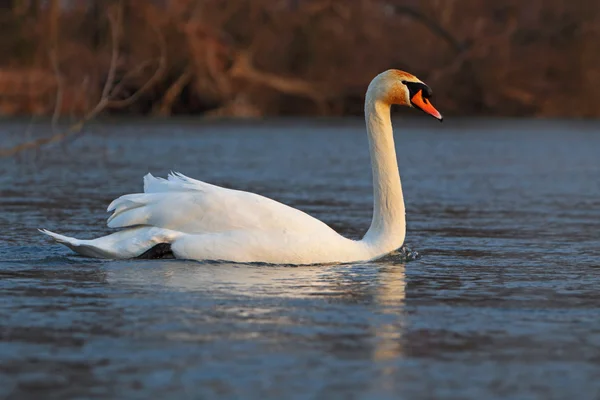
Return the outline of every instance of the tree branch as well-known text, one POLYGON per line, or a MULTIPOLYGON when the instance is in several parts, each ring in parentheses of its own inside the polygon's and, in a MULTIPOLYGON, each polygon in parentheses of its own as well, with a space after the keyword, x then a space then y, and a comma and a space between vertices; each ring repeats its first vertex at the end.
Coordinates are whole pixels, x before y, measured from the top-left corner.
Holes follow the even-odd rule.
POLYGON ((189 65, 184 71, 171 85, 166 91, 160 104, 155 110, 155 114, 162 116, 167 116, 171 114, 172 109, 173 105, 177 98, 181 93, 193 76, 193 70, 189 65))
POLYGON ((60 114, 62 109, 63 98, 64 94, 64 79, 62 75, 59 67, 58 54, 57 46, 53 46, 49 53, 49 57, 52 65, 57 83, 57 90, 54 109, 52 117, 52 126, 53 132, 56 132, 57 126, 60 118, 60 114))
MULTIPOLYGON (((158 42, 160 50, 160 55, 158 59, 158 66, 151 78, 146 81, 145 84, 129 97, 124 99, 116 100, 110 100, 107 105, 108 108, 124 108, 132 104, 139 99, 139 97, 156 84, 163 76, 167 68, 166 47, 166 42, 161 32, 155 29, 158 38, 158 42)), ((115 89, 111 94, 111 98, 114 98, 121 91, 125 81, 124 78, 115 88, 115 89)), ((140 71, 145 68, 142 68, 137 70, 140 71)), ((149 65, 146 61, 144 64, 149 65)))
MULTIPOLYGON (((122 1, 119 1, 116 14, 109 14, 109 21, 111 29, 112 48, 111 53, 111 58, 108 75, 102 91, 101 97, 96 105, 78 121, 67 128, 64 132, 56 133, 51 136, 28 141, 6 149, 0 149, 0 157, 7 157, 14 156, 22 152, 60 142, 82 131, 86 123, 95 118, 107 108, 122 108, 128 106, 137 100, 139 96, 157 83, 162 76, 166 68, 166 45, 163 37, 159 32, 159 45, 161 54, 159 58, 159 65, 152 77, 139 89, 125 100, 112 100, 123 89, 124 80, 115 86, 115 79, 119 57, 119 46, 123 14, 122 1)), ((58 67, 58 59, 55 48, 51 53, 51 61, 58 79, 62 79, 58 67)), ((141 64, 132 70, 136 75, 150 65, 149 61, 141 64)), ((60 108, 58 104, 54 109, 53 121, 57 121, 60 114, 60 108)), ((57 104, 62 103, 62 92, 59 80, 59 91, 57 95, 57 104)), ((125 75, 127 79, 133 75, 130 73, 125 75)))
POLYGON ((112 49, 111 56, 111 60, 106 82, 101 95, 101 102, 109 97, 113 88, 119 54, 120 38, 120 33, 122 24, 123 12, 123 4, 121 0, 117 7, 116 16, 111 13, 108 14, 111 30, 112 49))
POLYGON ((467 49, 467 45, 458 41, 451 33, 434 20, 410 7, 404 6, 394 6, 395 13, 408 15, 422 24, 435 34, 445 40, 455 51, 459 53, 467 49))

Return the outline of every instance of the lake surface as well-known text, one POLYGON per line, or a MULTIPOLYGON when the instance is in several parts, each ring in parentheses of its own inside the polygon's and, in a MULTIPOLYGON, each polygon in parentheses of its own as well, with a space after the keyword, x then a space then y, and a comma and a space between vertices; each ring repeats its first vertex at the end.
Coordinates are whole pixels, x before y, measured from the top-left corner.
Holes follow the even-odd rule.
MULTIPOLYGON (((361 121, 276 121, 260 123, 210 123, 195 121, 108 122, 94 126, 76 141, 13 159, 0 159, 0 398, 126 398, 425 399, 596 399, 600 398, 600 123, 592 122, 491 120, 449 120, 443 124, 424 118, 395 121, 397 149, 406 200, 408 225, 406 244, 423 256, 406 264, 401 258, 351 265, 295 267, 204 263, 176 260, 97 260, 74 255, 66 248, 52 244, 35 229, 44 228, 84 239, 108 233, 106 206, 118 195, 140 191, 144 173, 165 176, 171 169, 222 186, 257 192, 307 211, 346 235, 359 238, 370 224, 372 197, 366 134, 361 121)), ((0 124, 1 146, 8 146, 22 138, 28 123, 6 122, 0 124)), ((34 131, 48 135, 47 125, 39 124, 34 131)))

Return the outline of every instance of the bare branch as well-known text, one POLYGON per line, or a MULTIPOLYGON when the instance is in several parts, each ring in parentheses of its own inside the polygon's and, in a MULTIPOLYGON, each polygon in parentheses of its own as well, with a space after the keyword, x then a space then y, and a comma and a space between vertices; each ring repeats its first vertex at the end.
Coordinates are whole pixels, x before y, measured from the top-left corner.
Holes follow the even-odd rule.
POLYGON ((134 68, 127 72, 113 88, 111 91, 111 97, 115 97, 119 95, 125 87, 125 84, 134 78, 139 76, 139 74, 143 72, 146 68, 150 67, 156 60, 147 60, 140 63, 134 68))
MULTIPOLYGON (((160 40, 161 55, 159 59, 159 66, 152 77, 138 90, 127 99, 115 101, 111 100, 112 96, 122 88, 122 85, 115 86, 114 82, 116 74, 117 65, 119 57, 119 50, 120 28, 122 25, 122 2, 119 2, 119 7, 117 10, 117 15, 111 14, 109 20, 111 25, 112 41, 111 61, 107 80, 104 85, 101 97, 96 105, 89 111, 77 122, 72 125, 63 132, 55 134, 49 137, 40 138, 17 145, 7 149, 0 149, 0 157, 7 157, 16 155, 27 150, 38 149, 44 146, 63 141, 81 132, 87 122, 95 118, 108 107, 115 108, 120 108, 128 106, 136 100, 145 91, 157 83, 166 68, 166 46, 161 34, 159 34, 160 40)), ((58 62, 55 50, 52 54, 55 74, 60 75, 58 71, 58 62)), ((141 71, 149 64, 144 62, 142 67, 138 66, 135 71, 141 71)), ((61 109, 55 109, 54 115, 57 120, 61 109)))
POLYGON ((113 88, 119 54, 120 38, 120 31, 122 26, 123 10, 123 4, 120 0, 117 6, 116 17, 113 13, 109 13, 108 17, 109 19, 111 30, 112 49, 111 56, 111 60, 106 82, 102 92, 100 102, 105 101, 110 95, 113 88))
POLYGON ((165 116, 170 115, 173 104, 184 88, 191 79, 193 75, 193 70, 189 65, 180 76, 173 83, 165 93, 161 102, 155 113, 161 116, 165 116))
POLYGON ((52 117, 52 126, 53 132, 56 132, 57 127, 60 117, 62 107, 64 90, 64 80, 62 75, 60 71, 57 52, 57 48, 55 45, 54 48, 50 50, 49 54, 51 63, 53 68, 57 83, 57 91, 56 96, 55 105, 52 117))
POLYGON ((318 107, 321 113, 325 114, 327 110, 327 97, 333 97, 334 91, 319 89, 313 83, 300 79, 287 77, 272 73, 259 70, 253 65, 250 54, 246 51, 239 51, 232 67, 230 73, 233 78, 241 78, 253 83, 261 84, 276 90, 282 93, 294 95, 307 98, 313 100, 318 107))
MULTIPOLYGON (((453 62, 444 68, 436 70, 428 77, 428 82, 433 83, 439 81, 447 76, 457 72, 467 63, 480 52, 487 50, 500 43, 509 41, 516 31, 517 26, 515 21, 511 21, 504 32, 492 36, 480 35, 475 35, 481 38, 470 46, 470 47, 463 50, 454 58, 453 62)), ((479 26, 475 29, 483 30, 483 26, 479 26)))
MULTIPOLYGON (((160 55, 158 59, 158 66, 151 78, 147 80, 144 85, 129 97, 121 100, 110 100, 107 105, 110 108, 123 108, 130 105, 139 99, 139 97, 156 84, 163 76, 167 68, 166 46, 166 42, 161 32, 155 29, 155 33, 157 34, 160 52, 160 55)), ((119 92, 116 90, 111 93, 112 99, 119 92)), ((119 88, 120 84, 115 88, 120 90, 119 88)))
POLYGON ((394 9, 396 13, 408 15, 428 28, 432 32, 446 41, 456 52, 463 52, 467 47, 464 43, 459 42, 451 33, 434 20, 419 12, 413 8, 405 6, 396 6, 394 9))
POLYGON ((79 131, 83 128, 83 124, 88 120, 83 120, 75 124, 71 127, 65 132, 53 135, 49 137, 41 138, 18 145, 8 149, 0 149, 0 157, 4 157, 13 156, 24 151, 32 149, 36 149, 49 144, 59 142, 65 139, 69 136, 79 131))

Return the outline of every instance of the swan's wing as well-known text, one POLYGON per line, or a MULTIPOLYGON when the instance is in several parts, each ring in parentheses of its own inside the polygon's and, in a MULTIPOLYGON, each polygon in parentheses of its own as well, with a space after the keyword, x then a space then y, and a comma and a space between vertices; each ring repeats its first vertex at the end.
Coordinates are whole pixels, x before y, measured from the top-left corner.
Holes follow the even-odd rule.
POLYGON ((55 233, 41 228, 39 231, 53 238, 55 242, 65 245, 77 253, 91 257, 115 259, 125 259, 137 257, 157 245, 163 243, 171 243, 184 234, 154 227, 137 227, 116 232, 109 235, 94 239, 88 240, 82 240, 55 233))
POLYGON ((167 179, 156 178, 149 174, 144 177, 144 193, 124 195, 113 201, 107 209, 113 213, 108 220, 108 226, 114 228, 141 225, 158 227, 186 233, 200 233, 234 231, 256 231, 291 230, 301 233, 332 231, 327 225, 303 212, 257 194, 224 188, 189 178, 181 174, 171 173, 167 179))

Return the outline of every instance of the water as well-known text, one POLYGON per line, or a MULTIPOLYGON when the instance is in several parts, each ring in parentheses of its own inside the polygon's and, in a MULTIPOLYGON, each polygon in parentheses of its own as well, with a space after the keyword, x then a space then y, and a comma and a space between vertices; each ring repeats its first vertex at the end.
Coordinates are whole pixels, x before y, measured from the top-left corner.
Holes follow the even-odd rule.
MULTIPOLYGON (((220 185, 258 192, 307 211, 350 237, 361 237, 370 223, 372 196, 366 139, 361 121, 279 121, 257 124, 202 124, 196 121, 104 123, 75 142, 15 160, 0 160, 0 197, 2 236, 0 240, 0 394, 12 398, 275 398, 380 399, 463 398, 600 399, 600 124, 588 122, 490 120, 437 123, 421 118, 407 121, 396 137, 407 207, 408 227, 407 244, 421 253, 423 258, 406 264, 395 258, 376 263, 317 267, 289 267, 202 263, 174 260, 102 261, 75 256, 68 249, 50 244, 35 228, 43 227, 85 239, 107 233, 105 208, 115 196, 141 190, 141 178, 147 171, 162 176, 172 169, 220 185)), ((3 146, 9 146, 26 128, 26 124, 5 122, 0 128, 3 146)))

